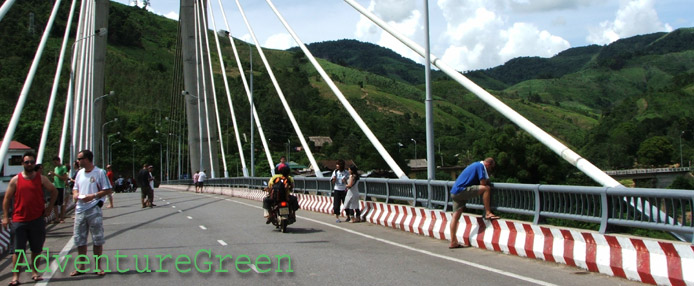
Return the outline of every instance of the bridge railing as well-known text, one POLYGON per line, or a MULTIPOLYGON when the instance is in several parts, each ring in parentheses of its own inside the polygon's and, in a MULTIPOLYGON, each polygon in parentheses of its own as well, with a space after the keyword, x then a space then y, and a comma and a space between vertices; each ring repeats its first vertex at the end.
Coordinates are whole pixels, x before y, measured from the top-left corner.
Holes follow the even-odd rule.
MULTIPOLYGON (((492 195, 492 208, 499 212, 531 216, 536 224, 547 218, 565 219, 600 224, 600 233, 605 233, 609 226, 623 226, 682 233, 690 240, 694 233, 694 222, 692 216, 694 205, 694 190, 653 189, 649 188, 614 188, 579 186, 495 183, 492 195)), ((451 191, 454 181, 363 178, 358 184, 360 194, 368 200, 376 200, 388 203, 406 204, 447 211, 452 210, 451 191)), ((295 177, 295 192, 328 196, 332 195, 332 185, 329 178, 303 177, 295 177)), ((208 179, 204 184, 212 185, 261 189, 267 186, 268 178, 259 177, 253 178, 239 178, 208 179)), ((484 210, 480 196, 466 202, 467 209, 484 210)), ((166 182, 170 184, 192 184, 191 180, 166 182)))

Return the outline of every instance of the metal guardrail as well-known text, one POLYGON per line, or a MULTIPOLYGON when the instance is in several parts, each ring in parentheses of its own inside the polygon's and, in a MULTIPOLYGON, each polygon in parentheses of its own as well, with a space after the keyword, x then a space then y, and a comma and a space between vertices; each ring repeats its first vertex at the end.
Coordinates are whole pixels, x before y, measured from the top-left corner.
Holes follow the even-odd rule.
MULTIPOLYGON (((624 226, 672 232, 680 234, 694 244, 694 221, 692 215, 694 208, 694 190, 653 189, 649 188, 614 188, 577 186, 495 183, 492 195, 492 208, 496 211, 513 214, 532 216, 534 225, 546 218, 566 219, 599 224, 601 233, 605 233, 609 226, 624 226), (641 212, 631 205, 640 206, 641 212)), ((358 182, 360 194, 368 200, 376 198, 387 203, 400 203, 425 207, 432 209, 451 210, 450 191, 454 181, 364 178, 358 182)), ((310 193, 327 196, 332 195, 332 185, 329 178, 303 177, 295 177, 295 192, 310 193)), ((266 187, 269 178, 261 177, 250 178, 238 177, 239 178, 207 179, 204 184, 259 189, 266 187)), ((483 210, 481 198, 477 197, 467 201, 466 207, 470 209, 483 210)), ((165 181, 168 184, 192 184, 192 180, 165 181)))
POLYGON ((648 174, 671 173, 680 173, 692 171, 690 167, 678 167, 676 168, 659 168, 641 169, 637 169, 617 170, 605 171, 605 173, 611 176, 620 175, 625 175, 648 174))

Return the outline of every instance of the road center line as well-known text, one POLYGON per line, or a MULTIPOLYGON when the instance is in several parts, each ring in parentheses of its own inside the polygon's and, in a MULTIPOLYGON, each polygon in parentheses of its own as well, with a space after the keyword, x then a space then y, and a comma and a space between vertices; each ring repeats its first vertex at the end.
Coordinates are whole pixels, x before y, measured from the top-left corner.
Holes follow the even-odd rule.
POLYGON ((207 228, 203 225, 198 226, 203 230, 207 230, 207 228))
POLYGON ((187 218, 192 220, 193 218, 191 216, 187 216, 187 218))
MULTIPOLYGON (((520 275, 480 264, 461 259, 451 257, 416 248, 381 238, 376 237, 349 229, 341 227, 328 223, 320 221, 297 215, 296 217, 305 220, 324 225, 333 228, 374 240, 423 254, 455 262, 473 267, 495 273, 521 280, 540 285, 549 286, 557 286, 551 283, 520 275)), ((258 206, 234 200, 229 200, 229 201, 240 204, 260 209, 263 208, 258 206)))
POLYGON ((228 244, 222 240, 217 240, 217 242, 221 244, 223 246, 227 246, 228 244))

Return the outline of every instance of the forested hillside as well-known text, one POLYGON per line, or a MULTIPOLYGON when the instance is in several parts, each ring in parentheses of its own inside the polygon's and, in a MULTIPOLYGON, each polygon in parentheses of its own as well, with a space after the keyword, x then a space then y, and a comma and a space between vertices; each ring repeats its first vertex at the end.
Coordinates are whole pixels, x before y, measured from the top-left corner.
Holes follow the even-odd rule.
MULTIPOLYGON (((600 167, 606 169, 656 166, 679 163, 679 140, 681 135, 684 161, 693 160, 694 101, 694 29, 682 29, 667 33, 660 33, 624 39, 609 45, 572 48, 549 58, 518 58, 494 68, 465 74, 532 121, 600 167)), ((181 93, 175 82, 175 66, 177 22, 150 13, 141 9, 112 3, 110 12, 106 80, 106 89, 116 91, 116 96, 107 99, 107 118, 119 118, 109 133, 121 131, 115 140, 123 140, 113 148, 116 169, 129 170, 136 154, 140 161, 159 162, 159 144, 143 143, 155 139, 166 143, 166 135, 157 134, 155 130, 166 130, 172 123, 171 116, 183 110, 173 99, 181 93)), ((381 47, 352 40, 340 40, 308 45, 328 73, 400 166, 406 168, 408 159, 425 157, 425 138, 423 66, 381 47)), ((584 177, 571 175, 577 170, 439 71, 435 73, 432 89, 435 100, 436 166, 464 165, 487 156, 498 158, 497 181, 565 184, 569 183, 592 184, 584 177)), ((386 165, 307 59, 297 48, 284 51, 264 49, 268 60, 305 136, 330 136, 334 143, 312 151, 319 160, 341 158, 354 160, 362 170, 387 169, 386 165)), ((28 0, 18 2, 0 24, 0 108, 13 109, 50 9, 49 1, 28 0), (35 12, 36 32, 27 29, 27 13, 35 12)), ((254 95, 265 133, 275 158, 290 152, 291 160, 307 166, 309 161, 300 150, 298 141, 257 52, 253 47, 254 95)), ((64 4, 53 32, 15 138, 32 147, 37 146, 69 5, 64 4)), ((231 48, 227 41, 222 48, 234 108, 242 139, 250 135, 248 102, 242 85, 239 71, 231 48)), ((214 63, 215 81, 228 165, 232 176, 239 164, 225 91, 218 63, 214 63)), ((244 70, 248 67, 249 45, 236 41, 244 70)), ((67 84, 67 75, 61 81, 57 109, 62 110, 67 84)), ((53 128, 47 154, 56 152, 59 130, 53 128)), ((268 174, 267 164, 256 162, 257 174, 268 174)), ((2 113, 0 117, 0 126, 6 127, 11 113, 2 113)), ((53 127, 62 125, 62 111, 53 118, 53 127)), ((451 179, 445 172, 438 172, 439 179, 451 179)), ((265 160, 261 150, 257 150, 256 160, 265 160)), ((249 141, 243 140, 243 149, 250 150, 249 141)))

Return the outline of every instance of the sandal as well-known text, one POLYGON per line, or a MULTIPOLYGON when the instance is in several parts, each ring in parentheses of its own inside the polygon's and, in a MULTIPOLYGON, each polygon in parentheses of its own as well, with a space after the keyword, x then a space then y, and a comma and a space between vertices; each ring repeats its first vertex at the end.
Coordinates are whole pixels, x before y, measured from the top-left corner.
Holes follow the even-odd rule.
POLYGON ((70 276, 79 276, 85 274, 85 272, 81 272, 81 271, 76 270, 72 272, 71 271, 70 276))
POLYGON ((455 249, 468 247, 466 245, 458 244, 457 245, 451 246, 449 244, 449 249, 455 249))
POLYGON ((501 219, 500 218, 500 217, 496 215, 492 214, 491 215, 487 214, 489 215, 485 215, 484 219, 491 220, 501 219))
POLYGON ((38 281, 42 281, 44 279, 40 276, 36 275, 37 276, 32 276, 32 280, 36 282, 38 281))
POLYGON ((19 280, 13 280, 7 285, 12 286, 16 286, 21 284, 19 280))

